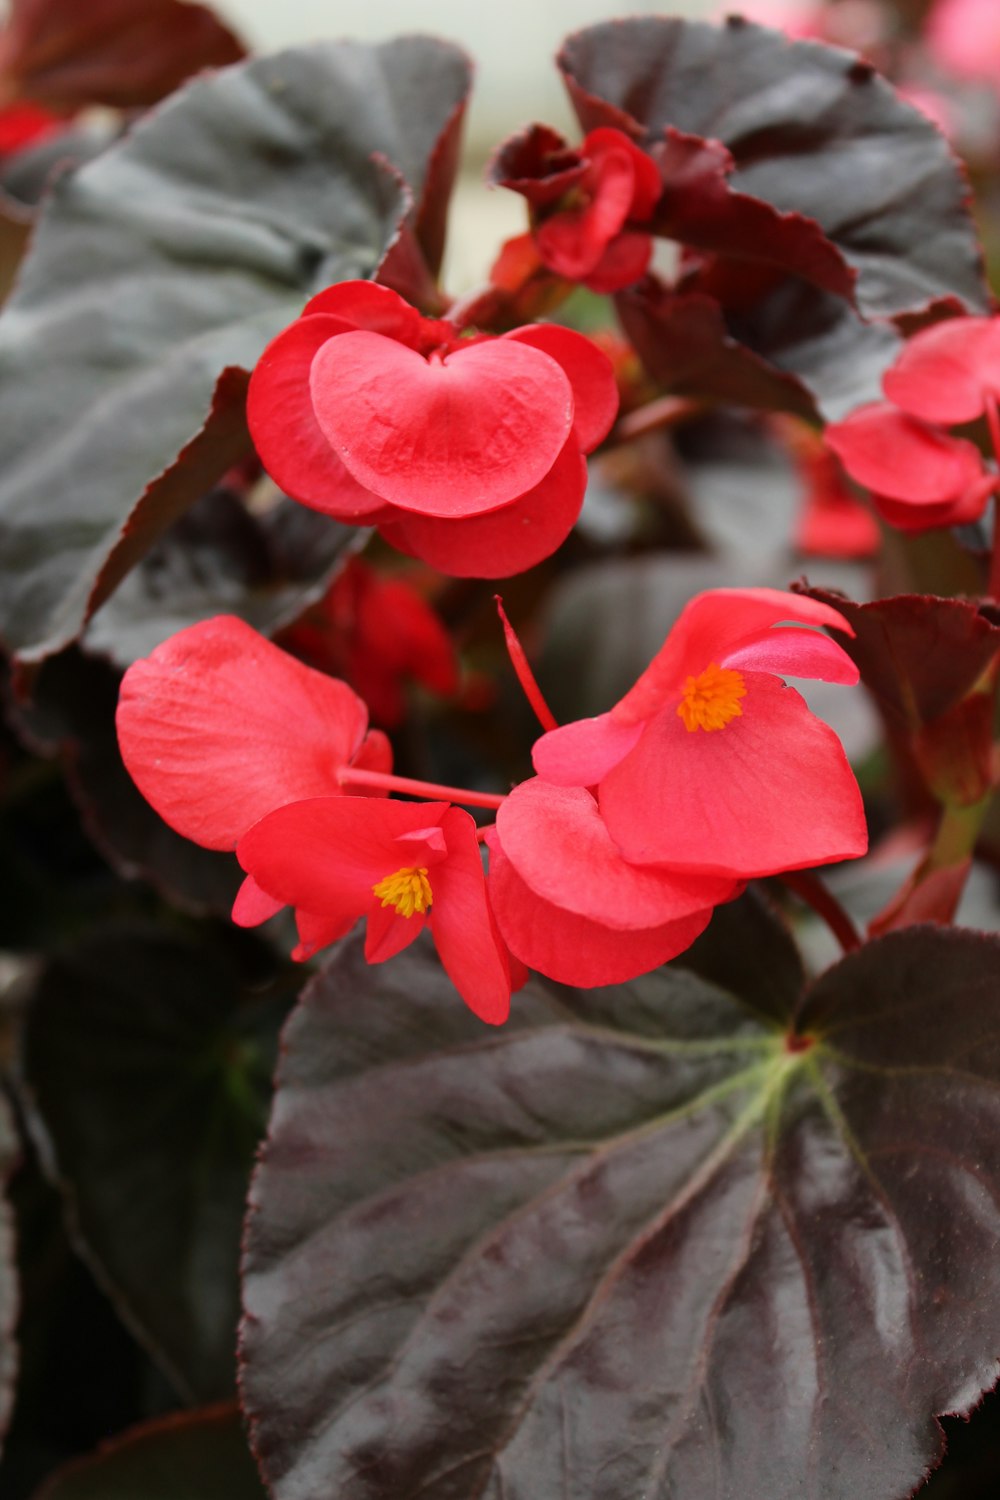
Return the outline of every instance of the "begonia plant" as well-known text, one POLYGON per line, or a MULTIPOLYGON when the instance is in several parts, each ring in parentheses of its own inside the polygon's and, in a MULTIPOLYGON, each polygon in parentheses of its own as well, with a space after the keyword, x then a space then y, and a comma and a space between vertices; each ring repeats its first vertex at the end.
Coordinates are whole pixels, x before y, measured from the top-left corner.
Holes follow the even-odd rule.
POLYGON ((0 619, 4 699, 0 773, 0 1491, 5 1500, 702 1500, 899 1500, 996 1493, 1000 1277, 1000 718, 1000 334, 988 275, 1000 250, 995 185, 1000 96, 974 51, 996 49, 985 8, 948 0, 786 0, 709 23, 660 14, 594 24, 567 37, 556 58, 579 128, 512 119, 476 165, 523 218, 503 244, 478 242, 479 284, 455 284, 448 223, 473 68, 461 47, 427 36, 320 43, 258 58, 203 4, 13 0, 0 43, 0 433, 0 619))

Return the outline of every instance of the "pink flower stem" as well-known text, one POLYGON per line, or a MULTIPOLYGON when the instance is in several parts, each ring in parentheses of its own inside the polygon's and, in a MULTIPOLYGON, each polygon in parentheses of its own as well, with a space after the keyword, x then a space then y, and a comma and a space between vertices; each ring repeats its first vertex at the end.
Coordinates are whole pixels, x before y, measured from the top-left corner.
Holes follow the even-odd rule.
POLYGON ((508 654, 523 691, 544 730, 549 731, 558 728, 558 723, 547 704, 531 669, 522 646, 504 610, 501 596, 497 594, 494 598, 503 627, 508 654))
MULTIPOLYGON (((988 596, 994 600, 1000 600, 1000 504, 994 495, 993 528, 993 538, 988 587, 988 596)), ((988 392, 985 399, 987 417, 992 444, 997 463, 1000 465, 1000 415, 996 398, 993 394, 988 392)))
POLYGON ((406 795, 434 800, 441 800, 496 810, 500 808, 505 800, 504 796, 417 780, 346 765, 339 771, 337 779, 343 787, 353 786, 398 792, 406 795))
POLYGON ((778 877, 786 887, 797 895, 821 917, 836 937, 845 953, 862 947, 862 940, 852 920, 837 900, 816 876, 804 871, 791 871, 783 873, 778 877))

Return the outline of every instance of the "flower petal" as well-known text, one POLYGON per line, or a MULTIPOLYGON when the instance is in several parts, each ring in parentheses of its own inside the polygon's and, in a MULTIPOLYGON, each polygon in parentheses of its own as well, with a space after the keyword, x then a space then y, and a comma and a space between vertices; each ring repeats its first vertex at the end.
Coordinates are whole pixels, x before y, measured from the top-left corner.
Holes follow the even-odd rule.
POLYGON ((355 919, 370 909, 374 885, 403 867, 434 863, 441 857, 420 846, 400 850, 398 835, 439 824, 448 804, 407 803, 364 797, 312 798, 279 808, 254 825, 240 840, 236 851, 241 864, 265 891, 287 904, 315 914, 343 920, 352 913, 355 919))
POLYGON ((497 938, 487 896, 486 883, 474 820, 462 809, 450 808, 441 823, 448 842, 448 858, 433 870, 433 897, 429 924, 441 962, 465 1002, 479 1018, 490 1024, 502 1024, 509 1015, 511 979, 505 951, 497 938))
POLYGON ((914 504, 938 505, 957 499, 984 475, 981 454, 971 442, 951 436, 888 405, 876 403, 861 407, 841 422, 829 425, 824 437, 854 480, 879 494, 914 504))
POLYGON ((284 903, 270 896, 259 887, 252 876, 246 876, 235 899, 231 915, 232 920, 236 925, 247 928, 262 924, 283 909, 284 903))
POLYGON ((476 342, 430 360, 399 343, 375 333, 356 330, 323 345, 312 362, 310 380, 314 410, 321 430, 357 481, 393 505, 415 513, 455 519, 496 509, 537 485, 550 470, 569 436, 573 420, 573 392, 560 364, 540 351, 503 338, 476 342))
POLYGON ((855 686, 861 678, 858 667, 844 649, 836 642, 818 630, 778 626, 722 655, 721 665, 731 668, 818 680, 855 686))
POLYGON ((230 849, 253 823, 282 803, 339 794, 338 769, 352 759, 368 726, 365 705, 346 684, 302 665, 237 618, 222 616, 185 628, 128 669, 123 680, 116 719, 122 759, 141 792, 173 829, 207 848, 230 849))
POLYGON ((556 785, 587 787, 597 784, 635 745, 643 729, 643 723, 619 724, 608 713, 596 717, 572 722, 542 735, 531 749, 534 768, 541 778, 556 785))
POLYGON ((391 521, 380 522, 380 534, 392 545, 449 575, 460 577, 501 578, 525 571, 553 554, 571 531, 581 509, 587 481, 586 463, 572 436, 541 483, 503 509, 465 520, 442 520, 396 511, 391 521))
POLYGON ((856 857, 867 849, 867 832, 860 792, 837 735, 811 713, 801 695, 769 676, 747 672, 741 714, 718 731, 689 730, 670 706, 650 722, 636 747, 599 786, 600 810, 612 838, 628 861, 664 863, 693 871, 727 873, 741 879, 856 857))
POLYGON ((628 694, 611 711, 613 718, 621 724, 634 724, 651 718, 671 695, 680 690, 687 675, 698 675, 713 662, 719 663, 739 646, 758 640, 765 631, 784 622, 802 625, 833 626, 852 636, 853 630, 838 610, 801 596, 770 588, 716 589, 697 595, 685 606, 662 647, 628 694))
POLYGON ((307 302, 302 317, 310 317, 320 314, 331 315, 343 320, 353 328, 377 332, 414 348, 420 345, 422 320, 418 310, 391 289, 366 280, 355 280, 336 284, 322 291, 307 302))
POLYGON ((583 788, 555 786, 536 778, 518 785, 497 812, 496 838, 520 877, 537 895, 566 911, 589 918, 618 931, 659 926, 731 898, 736 883, 729 877, 706 876, 628 863, 611 840, 593 796, 583 788))
POLYGON ((386 907, 377 902, 368 912, 365 943, 365 957, 368 964, 386 961, 411 944, 425 927, 426 917, 424 913, 415 912, 407 919, 390 906, 386 907))
POLYGON ((883 388, 888 399, 906 412, 925 421, 947 425, 969 422, 984 414, 986 394, 1000 395, 1000 319, 963 317, 942 322, 913 335, 883 379, 883 388))
POLYGON ((628 931, 606 928, 591 918, 581 917, 542 899, 522 880, 497 844, 491 840, 489 897, 505 942, 522 962, 557 982, 582 987, 622 983, 654 969, 689 947, 710 922, 712 907, 656 928, 628 931))
POLYGON ((574 438, 583 453, 590 453, 608 434, 617 414, 619 402, 618 390, 611 362, 592 340, 573 330, 550 324, 536 324, 513 330, 502 337, 539 349, 560 365, 571 384, 574 403, 574 438))
POLYGON ((296 910, 295 918, 300 941, 292 951, 291 958, 297 962, 303 962, 325 947, 347 935, 356 924, 358 915, 351 913, 339 918, 296 910))
POLYGON ((349 473, 319 428, 313 408, 308 375, 315 355, 331 338, 352 331, 352 325, 339 318, 318 316, 294 322, 268 345, 253 372, 248 392, 247 417, 250 433, 264 468, 279 487, 299 502, 344 519, 360 519, 384 508, 383 500, 366 489, 349 473))

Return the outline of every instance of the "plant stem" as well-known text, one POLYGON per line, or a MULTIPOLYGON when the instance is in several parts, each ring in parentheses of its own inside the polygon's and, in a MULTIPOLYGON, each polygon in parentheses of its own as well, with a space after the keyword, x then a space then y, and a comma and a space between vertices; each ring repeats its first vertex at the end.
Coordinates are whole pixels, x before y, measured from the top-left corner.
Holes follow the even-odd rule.
POLYGON ((496 810, 500 808, 505 800, 504 796, 423 781, 346 765, 338 774, 338 782, 345 787, 354 786, 398 792, 410 796, 453 802, 496 810))
POLYGON ((501 596, 497 593, 494 597, 505 635, 505 641, 510 659, 523 691, 544 731, 555 730, 559 725, 545 699, 527 660, 524 650, 505 612, 501 596))
POLYGON ((609 439, 610 444, 623 443, 651 432, 676 425, 704 409, 704 403, 693 399, 665 395, 621 417, 613 429, 609 439))
POLYGON ((786 887, 796 894, 822 918, 838 940, 844 952, 847 953, 862 947, 862 940, 851 918, 832 894, 817 877, 805 871, 784 872, 778 877, 786 887))

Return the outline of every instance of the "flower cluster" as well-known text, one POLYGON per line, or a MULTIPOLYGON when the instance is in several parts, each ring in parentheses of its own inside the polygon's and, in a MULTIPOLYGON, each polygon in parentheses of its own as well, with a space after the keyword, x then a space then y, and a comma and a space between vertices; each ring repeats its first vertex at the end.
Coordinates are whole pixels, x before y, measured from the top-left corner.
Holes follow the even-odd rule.
POLYGON ((950 429, 988 416, 995 444, 1000 436, 996 400, 1000 390, 1000 318, 955 318, 923 330, 910 339, 882 380, 887 401, 867 404, 826 429, 826 441, 853 479, 871 490, 876 508, 892 525, 911 532, 978 520, 999 483, 998 474, 985 464, 978 447, 969 438, 954 435, 950 429))
POLYGON ((553 553, 572 529, 582 505, 587 474, 584 456, 606 437, 617 412, 617 390, 610 362, 592 342, 574 331, 550 325, 530 325, 499 336, 467 335, 449 321, 426 318, 394 292, 371 282, 344 282, 313 297, 300 318, 271 342, 254 370, 248 398, 248 423, 261 460, 274 481, 294 499, 344 521, 373 525, 397 548, 455 576, 500 577, 527 569, 553 553))
POLYGON ((820 627, 850 628, 830 606, 771 590, 716 590, 690 602, 647 671, 607 714, 547 731, 534 746, 535 776, 504 796, 463 792, 393 777, 385 737, 367 729, 366 707, 348 687, 305 666, 227 616, 186 629, 127 671, 118 712, 119 741, 126 765, 145 796, 175 830, 211 848, 234 848, 247 876, 233 911, 236 922, 254 926, 287 905, 294 909, 300 941, 294 956, 306 958, 366 918, 366 956, 375 963, 402 951, 426 925, 457 991, 481 1019, 501 1023, 528 966, 563 982, 586 986, 635 978, 685 949, 750 877, 847 858, 865 851, 866 830, 858 790, 838 739, 779 678, 783 674, 854 683, 858 674, 848 656, 820 627), (496 807, 496 825, 484 833, 491 852, 488 884, 473 818, 452 801, 496 807), (393 789, 424 801, 385 800, 393 789))
POLYGON ((577 149, 570 148, 560 135, 547 127, 534 125, 501 146, 492 168, 493 181, 523 195, 529 204, 533 233, 508 243, 503 254, 509 259, 513 245, 523 252, 529 242, 540 262, 562 278, 580 283, 598 293, 613 293, 639 280, 648 269, 653 247, 652 235, 642 227, 650 220, 664 189, 660 171, 652 159, 621 131, 607 126, 591 130, 577 149))
POLYGON ((500 810, 492 839, 491 898, 506 943, 526 964, 560 981, 587 986, 633 978, 685 949, 706 926, 715 905, 735 897, 749 878, 858 856, 868 844, 859 790, 836 735, 780 680, 781 674, 854 684, 859 673, 845 651, 817 627, 851 630, 831 607, 769 589, 714 590, 689 602, 654 660, 626 696, 606 714, 549 731, 533 747, 537 777, 514 789, 500 810))

